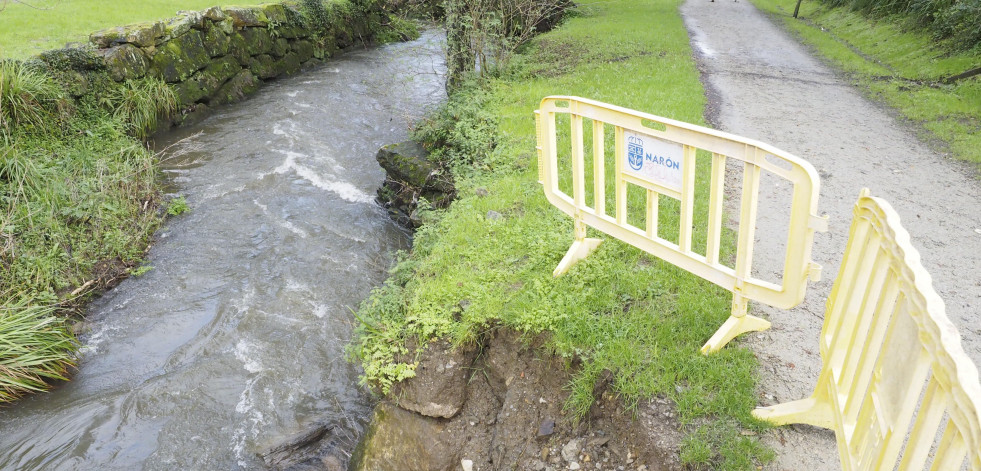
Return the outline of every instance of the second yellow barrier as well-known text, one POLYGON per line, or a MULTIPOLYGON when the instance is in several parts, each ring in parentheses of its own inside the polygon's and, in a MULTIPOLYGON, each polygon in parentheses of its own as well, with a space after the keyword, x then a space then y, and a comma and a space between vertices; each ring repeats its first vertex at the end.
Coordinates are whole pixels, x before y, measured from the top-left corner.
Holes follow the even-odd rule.
POLYGON ((843 470, 970 470, 981 471, 981 388, 977 369, 961 347, 959 333, 946 316, 943 302, 933 288, 930 279, 891 205, 863 190, 854 208, 854 217, 842 264, 828 301, 820 338, 822 369, 815 391, 809 398, 757 409, 753 415, 776 424, 804 423, 835 430, 843 470))

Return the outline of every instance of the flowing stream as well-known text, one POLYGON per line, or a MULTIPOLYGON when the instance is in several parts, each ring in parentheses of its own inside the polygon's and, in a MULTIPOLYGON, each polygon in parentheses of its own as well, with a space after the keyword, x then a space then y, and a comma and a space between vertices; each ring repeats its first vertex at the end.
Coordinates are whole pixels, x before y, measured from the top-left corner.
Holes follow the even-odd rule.
POLYGON ((364 428, 371 410, 371 401, 357 386, 358 370, 344 359, 353 326, 352 310, 384 277, 396 250, 408 248, 409 238, 373 200, 384 175, 373 157, 380 145, 405 139, 409 123, 444 98, 441 40, 432 32, 418 41, 344 53, 318 68, 269 84, 247 101, 221 109, 198 125, 180 129, 156 140, 172 190, 185 196, 192 210, 171 220, 159 231, 148 257, 149 273, 125 281, 90 304, 82 360, 73 380, 52 392, 33 396, 0 410, 0 470, 97 469, 254 469, 263 467, 255 452, 318 421, 330 421, 338 455, 344 460, 364 428))

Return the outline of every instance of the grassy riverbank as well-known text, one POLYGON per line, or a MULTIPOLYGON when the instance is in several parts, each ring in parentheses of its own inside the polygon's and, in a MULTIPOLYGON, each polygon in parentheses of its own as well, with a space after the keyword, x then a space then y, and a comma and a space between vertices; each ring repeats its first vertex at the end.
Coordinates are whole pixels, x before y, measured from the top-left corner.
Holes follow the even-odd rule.
MULTIPOLYGON (((417 232, 412 253, 405 255, 393 270, 391 279, 359 308, 362 325, 353 352, 363 363, 366 381, 385 391, 393 382, 413 374, 413 364, 395 362, 408 339, 446 337, 458 344, 475 343, 487 329, 506 324, 529 334, 550 333, 549 351, 561 357, 583 359, 583 367, 570 385, 571 396, 565 408, 570 421, 583 416, 591 405, 593 386, 606 369, 614 373, 614 389, 628 405, 655 395, 673 399, 687 433, 681 459, 692 466, 716 469, 753 469, 772 455, 751 432, 764 427, 749 416, 757 401, 754 394, 756 359, 736 343, 714 356, 701 356, 699 348, 729 314, 729 293, 609 237, 596 253, 556 280, 550 274, 572 241, 572 221, 547 203, 537 182, 534 110, 545 95, 580 95, 689 122, 702 123, 705 100, 685 30, 678 12, 679 0, 581 2, 576 12, 560 28, 536 38, 503 76, 470 85, 451 97, 449 104, 416 131, 418 140, 445 145, 436 152, 453 164, 460 199, 417 232)), ((661 225, 677 227, 677 221, 661 219, 661 225)), ((639 193, 631 204, 643 203, 639 193)))
POLYGON ((46 389, 45 379, 60 379, 74 360, 74 338, 68 331, 65 315, 79 305, 83 296, 112 282, 138 263, 158 222, 157 208, 156 164, 142 143, 126 134, 132 127, 124 110, 140 109, 157 114, 157 103, 140 101, 144 96, 138 92, 128 96, 114 91, 116 86, 108 77, 89 73, 88 85, 99 90, 107 103, 101 103, 94 94, 75 101, 43 65, 5 62, 0 67, 3 83, 1 95, 3 110, 0 128, 0 402, 12 399, 24 392, 46 389))
POLYGON ((68 43, 87 43, 90 32, 112 27, 171 17, 179 10, 200 10, 217 5, 254 5, 265 2, 247 0, 231 2, 217 2, 213 0, 155 0, 138 2, 85 0, 29 0, 22 2, 2 2, 7 7, 0 12, 0 58, 10 58, 23 59, 47 50, 64 47, 68 43))
POLYGON ((926 130, 921 137, 947 148, 953 157, 973 163, 976 168, 981 168, 981 77, 976 76, 947 84, 943 80, 981 66, 981 51, 978 47, 958 52, 950 42, 937 42, 928 30, 909 28, 910 19, 900 16, 891 16, 875 19, 845 8, 833 8, 816 1, 803 1, 798 19, 792 18, 794 3, 775 0, 753 0, 754 4, 780 21, 827 60, 848 74, 875 99, 880 100, 895 108, 905 117, 926 130))

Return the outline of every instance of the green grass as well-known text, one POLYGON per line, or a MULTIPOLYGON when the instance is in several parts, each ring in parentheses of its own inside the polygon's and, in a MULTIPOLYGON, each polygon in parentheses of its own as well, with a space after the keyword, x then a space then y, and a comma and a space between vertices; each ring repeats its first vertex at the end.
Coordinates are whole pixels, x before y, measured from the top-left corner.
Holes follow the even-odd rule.
POLYGON ((50 380, 66 380, 69 369, 75 365, 74 349, 75 345, 74 337, 70 332, 64 319, 53 315, 54 307, 32 306, 19 302, 11 305, 0 306, 0 370, 0 403, 15 399, 26 393, 47 390, 50 380))
POLYGON ((200 10, 217 5, 253 5, 265 2, 245 0, 230 2, 219 2, 215 0, 150 0, 137 2, 113 0, 109 1, 89 0, 26 0, 22 3, 18 2, 2 3, 8 5, 0 13, 0 58, 26 58, 47 50, 64 47, 67 43, 88 43, 88 34, 98 30, 145 21, 171 18, 180 10, 200 10))
MULTIPOLYGON (((756 360, 748 350, 732 345, 714 356, 701 356, 699 348, 729 315, 730 293, 610 237, 596 252, 559 279, 550 274, 572 242, 572 221, 546 202, 537 178, 533 111, 545 95, 579 95, 688 122, 702 123, 705 99, 676 0, 617 0, 579 4, 577 15, 553 31, 537 38, 514 62, 508 74, 456 92, 447 106, 418 129, 415 137, 444 146, 436 154, 452 162, 461 199, 416 233, 412 254, 404 254, 385 286, 375 291, 356 313, 362 324, 352 351, 365 368, 365 381, 385 391, 395 381, 412 375, 413 365, 394 362, 408 338, 448 337, 458 344, 476 342, 484 331, 504 324, 530 334, 550 332, 549 351, 562 357, 583 359, 583 367, 570 384, 569 417, 582 417, 593 401, 592 387, 603 370, 615 372, 614 389, 629 406, 654 395, 673 399, 688 435, 681 458, 696 468, 753 469, 773 456, 755 437, 739 434, 742 429, 760 430, 766 426, 753 419, 756 360), (484 217, 491 209, 504 216, 498 219, 484 217)), ((677 211, 666 205, 661 209, 661 231, 678 230, 677 211)), ((630 194, 632 211, 642 207, 643 193, 630 194)), ((696 227, 705 222, 704 199, 699 199, 696 227)), ((697 181, 704 196, 707 179, 703 168, 697 181)))
POLYGON ((163 117, 170 118, 177 110, 179 102, 173 90, 162 80, 148 77, 140 80, 130 80, 122 83, 117 87, 113 88, 108 100, 112 105, 114 118, 120 122, 128 124, 127 131, 132 135, 141 139, 145 139, 148 133, 157 129, 158 118, 163 117))
POLYGON ((922 136, 928 140, 940 140, 953 157, 979 165, 981 161, 981 76, 963 80, 951 85, 941 84, 942 79, 981 66, 981 51, 967 52, 953 52, 939 44, 926 31, 907 28, 902 17, 891 17, 875 20, 845 8, 832 8, 815 1, 802 2, 799 21, 791 17, 795 2, 783 0, 752 0, 759 8, 777 18, 833 64, 849 74, 876 99, 883 101, 896 109, 904 116, 929 131, 922 136))

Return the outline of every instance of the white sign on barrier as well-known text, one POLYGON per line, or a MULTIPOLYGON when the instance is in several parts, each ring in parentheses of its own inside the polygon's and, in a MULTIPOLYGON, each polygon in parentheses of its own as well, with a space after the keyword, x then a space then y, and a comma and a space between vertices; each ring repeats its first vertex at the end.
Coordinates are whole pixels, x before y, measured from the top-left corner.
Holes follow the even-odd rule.
POLYGON ((624 165, 624 171, 656 184, 680 193, 682 189, 684 150, 681 144, 667 141, 648 135, 632 131, 624 130, 624 136, 627 146, 624 165))

